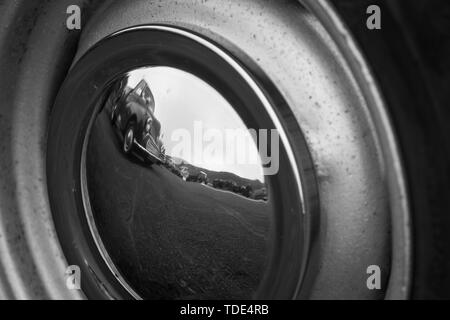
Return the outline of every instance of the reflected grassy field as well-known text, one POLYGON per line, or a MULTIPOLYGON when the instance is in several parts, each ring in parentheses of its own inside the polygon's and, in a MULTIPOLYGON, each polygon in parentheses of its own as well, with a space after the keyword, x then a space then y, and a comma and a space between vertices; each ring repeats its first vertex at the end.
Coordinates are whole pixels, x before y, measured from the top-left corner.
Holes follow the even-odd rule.
POLYGON ((92 207, 98 228, 104 243, 113 260, 123 275, 142 296, 149 299, 242 299, 251 298, 262 277, 267 259, 271 208, 268 203, 250 200, 232 193, 220 191, 197 183, 185 182, 162 166, 146 166, 134 157, 127 157, 121 152, 120 145, 106 114, 102 113, 96 120, 88 148, 87 165, 88 185, 92 207))

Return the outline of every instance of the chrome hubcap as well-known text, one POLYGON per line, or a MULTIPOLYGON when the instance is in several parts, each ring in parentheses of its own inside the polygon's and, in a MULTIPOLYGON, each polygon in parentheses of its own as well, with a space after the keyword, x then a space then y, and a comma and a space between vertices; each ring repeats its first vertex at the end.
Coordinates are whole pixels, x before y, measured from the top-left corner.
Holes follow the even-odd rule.
POLYGON ((305 276, 312 231, 309 224, 314 220, 310 215, 315 209, 315 182, 309 171, 298 170, 312 165, 304 143, 291 145, 287 133, 295 133, 301 143, 301 133, 298 127, 286 127, 283 118, 276 113, 271 100, 273 96, 266 96, 245 70, 230 56, 206 40, 178 29, 154 26, 113 35, 111 41, 128 41, 136 36, 150 41, 152 35, 169 40, 167 50, 181 51, 171 43, 191 46, 184 59, 158 61, 161 65, 170 64, 174 67, 163 67, 150 61, 155 58, 149 55, 148 67, 130 69, 117 77, 97 100, 84 142, 81 177, 84 206, 90 230, 105 262, 122 286, 135 298, 159 299, 222 298, 228 299, 283 296, 290 298, 296 295, 301 286, 301 279, 305 276), (113 108, 101 101, 113 101, 110 96, 122 96, 115 111, 123 124, 133 120, 133 132, 128 131, 124 138, 124 151, 128 151, 132 137, 137 145, 132 157, 123 157, 116 147, 120 142, 121 123, 107 121, 113 108), (164 163, 149 167, 142 164, 149 155, 146 140, 151 138, 164 153, 164 163), (145 131, 149 118, 152 122, 151 132, 145 131), (294 251, 299 253, 294 258, 285 253, 294 251), (273 277, 278 278, 279 286, 273 286, 273 277), (213 65, 215 73, 205 72, 213 65), (286 273, 286 268, 292 268, 292 272, 286 273))
MULTIPOLYGON (((105 38, 76 65, 66 88, 91 93, 83 113, 89 124, 79 123, 73 137, 82 148, 80 175, 72 178, 70 170, 67 181, 79 181, 83 207, 89 232, 103 260, 103 265, 92 260, 86 262, 96 275, 104 275, 104 265, 109 271, 108 292, 118 293, 123 289, 134 298, 380 298, 390 295, 388 281, 406 284, 408 270, 397 266, 407 261, 407 249, 399 255, 391 255, 392 247, 408 246, 405 219, 408 209, 403 200, 404 188, 397 151, 381 100, 369 74, 346 62, 349 56, 359 58, 359 52, 345 49, 303 8, 299 12, 305 19, 294 28, 289 28, 281 22, 274 23, 273 37, 262 38, 257 51, 251 44, 260 38, 244 38, 252 32, 232 32, 224 26, 214 26, 207 38, 181 28, 156 25, 129 28, 105 38), (218 123, 240 123, 231 127, 249 132, 253 129, 277 130, 279 137, 279 172, 268 174, 272 162, 264 163, 259 142, 252 145, 260 157, 257 169, 215 165, 220 148, 216 138, 222 134, 218 123), (136 119, 133 156, 124 158, 120 149, 121 123, 136 112, 116 110, 117 124, 102 120, 112 116, 105 102, 115 84, 128 77, 140 78, 128 86, 135 96, 123 106, 153 104, 136 119), (149 156, 147 142, 140 139, 139 130, 145 127, 146 117, 154 118, 150 134, 164 152, 164 162, 156 166, 142 166, 142 160, 149 156), (367 268, 373 264, 382 268, 383 291, 371 291, 366 288, 367 268), (273 64, 274 48, 284 48, 276 34, 283 34, 283 41, 295 44, 290 48, 297 61, 279 59, 273 64), (197 90, 203 86, 218 97, 211 105, 222 105, 219 111, 198 104, 193 98, 209 94, 197 90), (218 45, 222 41, 237 44, 227 52, 218 45), (93 58, 92 52, 106 57, 103 65, 93 58), (91 74, 94 68, 105 70, 97 79, 91 74), (179 74, 189 75, 191 81, 182 83, 179 74), (127 52, 113 52, 116 47, 125 47, 127 52), (95 89, 84 87, 84 83, 95 84, 95 89), (196 139, 196 129, 204 139, 196 139)), ((317 14, 324 26, 339 25, 332 17, 319 15, 325 4, 305 1, 311 11, 317 14)), ((123 151, 129 150, 129 135, 125 134, 123 151)), ((403 296, 408 289, 402 289, 392 296, 403 296)), ((85 43, 94 42, 87 32, 85 43)), ((276 20, 278 16, 269 14, 267 18, 276 20)), ((80 44, 80 55, 87 48, 80 44)), ((222 153, 226 159, 230 149, 222 153)))

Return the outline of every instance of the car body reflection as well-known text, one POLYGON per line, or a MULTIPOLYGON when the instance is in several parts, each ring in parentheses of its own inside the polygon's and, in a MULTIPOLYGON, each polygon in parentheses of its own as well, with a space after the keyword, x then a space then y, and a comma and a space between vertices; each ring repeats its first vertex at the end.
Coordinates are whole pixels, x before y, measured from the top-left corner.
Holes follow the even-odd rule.
POLYGON ((135 88, 130 88, 127 83, 129 76, 125 76, 112 86, 112 90, 108 99, 106 109, 110 108, 111 121, 118 130, 123 144, 122 148, 125 153, 139 154, 146 162, 153 163, 160 163, 164 162, 164 151, 162 143, 160 139, 161 125, 154 115, 155 107, 155 102, 154 97, 147 83, 144 79, 139 82, 135 88))

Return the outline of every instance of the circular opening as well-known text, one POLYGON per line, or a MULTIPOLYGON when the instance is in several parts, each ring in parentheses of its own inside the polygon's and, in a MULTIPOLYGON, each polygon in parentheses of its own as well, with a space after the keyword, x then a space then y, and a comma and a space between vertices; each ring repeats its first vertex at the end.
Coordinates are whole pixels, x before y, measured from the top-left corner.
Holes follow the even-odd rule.
POLYGON ((271 223, 276 209, 268 200, 268 191, 261 159, 277 171, 279 142, 278 135, 267 141, 268 133, 264 130, 249 130, 233 107, 212 87, 194 75, 178 69, 166 67, 151 67, 130 71, 113 82, 105 93, 104 104, 96 115, 89 133, 85 155, 87 191, 89 195, 88 216, 93 234, 102 253, 116 274, 120 274, 123 284, 143 298, 155 299, 247 299, 253 297, 259 286, 267 265, 271 223), (269 144, 273 153, 260 155, 259 150, 265 150, 269 144))

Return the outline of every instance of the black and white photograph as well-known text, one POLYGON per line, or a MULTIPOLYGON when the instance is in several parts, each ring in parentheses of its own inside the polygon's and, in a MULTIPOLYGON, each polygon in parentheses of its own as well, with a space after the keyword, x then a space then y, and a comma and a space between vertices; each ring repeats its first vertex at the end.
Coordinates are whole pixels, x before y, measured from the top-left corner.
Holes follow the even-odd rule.
POLYGON ((281 301, 328 300, 450 300, 450 0, 0 0, 0 300, 139 300, 173 302, 164 305, 167 319, 226 319, 240 316, 258 319, 280 317, 281 301))

